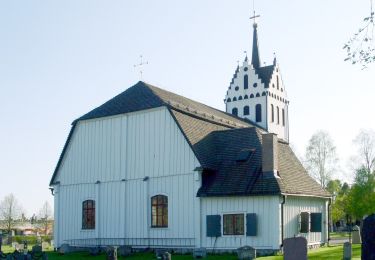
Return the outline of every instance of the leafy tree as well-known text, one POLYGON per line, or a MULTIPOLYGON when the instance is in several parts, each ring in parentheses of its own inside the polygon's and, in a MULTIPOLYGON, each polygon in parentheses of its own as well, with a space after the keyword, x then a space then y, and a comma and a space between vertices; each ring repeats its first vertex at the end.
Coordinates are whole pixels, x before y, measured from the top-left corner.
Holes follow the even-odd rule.
POLYGON ((308 171, 310 175, 320 183, 322 187, 326 187, 328 182, 331 178, 332 174, 335 170, 337 166, 337 162, 336 147, 335 147, 332 139, 328 133, 324 131, 317 131, 311 138, 306 149, 306 159, 305 164, 308 171))
POLYGON ((0 204, 0 220, 2 221, 2 225, 3 227, 8 233, 9 234, 13 228, 14 228, 16 223, 21 217, 22 213, 22 209, 17 200, 13 194, 10 194, 4 198, 0 204))
POLYGON ((337 179, 335 180, 329 180, 326 187, 326 190, 329 192, 335 197, 339 194, 342 188, 341 181, 337 179))
POLYGON ((358 156, 357 156, 361 164, 358 168, 363 168, 369 173, 370 173, 375 170, 375 132, 372 130, 364 130, 362 129, 355 139, 354 138, 353 143, 357 146, 358 152, 358 156))

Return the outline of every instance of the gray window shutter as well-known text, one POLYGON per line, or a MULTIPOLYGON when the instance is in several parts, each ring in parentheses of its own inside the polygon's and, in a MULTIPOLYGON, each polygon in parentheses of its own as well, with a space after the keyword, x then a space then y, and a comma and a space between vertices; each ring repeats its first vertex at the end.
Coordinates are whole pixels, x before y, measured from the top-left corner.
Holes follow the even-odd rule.
POLYGON ((310 214, 311 220, 311 226, 310 231, 313 232, 322 232, 322 213, 312 213, 310 214))
POLYGON ((256 236, 257 234, 257 218, 255 213, 250 213, 246 215, 246 236, 256 236))
POLYGON ((207 237, 220 237, 221 235, 221 216, 219 215, 207 215, 206 218, 206 229, 207 227, 206 233, 207 237))
POLYGON ((311 215, 307 212, 301 212, 300 217, 300 233, 308 233, 309 231, 309 215, 311 215))

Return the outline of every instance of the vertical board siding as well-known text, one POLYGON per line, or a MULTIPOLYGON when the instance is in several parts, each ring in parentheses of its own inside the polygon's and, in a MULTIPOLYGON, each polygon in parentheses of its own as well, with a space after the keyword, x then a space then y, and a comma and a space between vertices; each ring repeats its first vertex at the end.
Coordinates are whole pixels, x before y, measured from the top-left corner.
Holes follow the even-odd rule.
POLYGON ((284 238, 288 238, 296 236, 302 236, 306 238, 309 244, 322 244, 327 242, 327 232, 326 227, 328 222, 327 207, 327 199, 306 197, 300 197, 288 196, 285 203, 284 208, 284 238), (317 232, 299 233, 298 226, 299 228, 299 214, 302 212, 307 212, 311 213, 316 212, 322 213, 322 226, 323 224, 322 232, 317 232))
POLYGON ((199 164, 189 145, 166 108, 159 108, 114 117, 104 118, 79 122, 74 133, 64 158, 56 180, 60 182, 56 190, 55 198, 56 204, 55 210, 58 221, 55 228, 57 246, 82 240, 82 244, 92 245, 97 244, 133 244, 146 246, 159 244, 167 246, 172 243, 176 246, 194 246, 195 230, 194 214, 195 208, 199 206, 196 202, 195 169, 199 164), (164 194, 168 196, 168 228, 150 228, 151 222, 151 196, 157 194, 164 194), (94 199, 96 203, 96 230, 82 230, 82 202, 87 199, 94 199), (143 180, 147 175, 148 181, 143 180))
MULTIPOLYGON (((201 229, 203 247, 219 249, 235 249, 242 246, 249 245, 259 249, 279 249, 280 246, 278 237, 279 223, 279 213, 278 209, 279 201, 279 196, 255 196, 251 197, 236 197, 214 198, 202 198, 202 211, 201 220, 202 224, 201 229), (206 216, 220 214, 221 216, 228 213, 244 213, 246 218, 246 213, 255 213, 257 216, 257 236, 246 236, 246 219, 245 222, 245 235, 233 236, 223 236, 216 238, 206 237, 206 216)), ((223 221, 221 221, 222 225, 221 229, 223 235, 223 221)))

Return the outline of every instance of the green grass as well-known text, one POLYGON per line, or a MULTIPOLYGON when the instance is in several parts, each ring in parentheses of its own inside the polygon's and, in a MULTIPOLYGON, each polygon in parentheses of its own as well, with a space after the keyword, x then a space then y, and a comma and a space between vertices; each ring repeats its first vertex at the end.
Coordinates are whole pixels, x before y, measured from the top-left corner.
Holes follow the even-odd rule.
MULTIPOLYGON (((337 246, 332 246, 309 250, 309 260, 321 260, 325 259, 334 260, 341 260, 343 255, 343 248, 342 244, 337 246)), ((73 253, 65 255, 60 255, 55 252, 51 251, 47 252, 49 260, 63 260, 68 259, 72 260, 85 259, 106 259, 104 254, 97 256, 91 256, 86 252, 81 252, 73 253)), ((153 253, 139 253, 127 258, 126 259, 134 260, 154 260, 155 258, 153 253)), ((208 255, 207 260, 236 260, 238 256, 230 254, 226 254, 222 255, 208 255)), ((360 245, 353 245, 353 260, 360 259, 360 253, 361 249, 360 245)), ((194 258, 190 255, 173 255, 172 258, 174 260, 191 260, 194 258)), ((265 260, 281 260, 284 258, 281 256, 271 256, 269 257, 259 257, 256 259, 265 260)), ((3 251, 6 253, 13 252, 12 248, 8 246, 3 246, 3 251)), ((125 259, 123 258, 118 259, 125 259)))
POLYGON ((330 234, 330 238, 333 239, 349 238, 349 233, 347 232, 331 232, 330 234))

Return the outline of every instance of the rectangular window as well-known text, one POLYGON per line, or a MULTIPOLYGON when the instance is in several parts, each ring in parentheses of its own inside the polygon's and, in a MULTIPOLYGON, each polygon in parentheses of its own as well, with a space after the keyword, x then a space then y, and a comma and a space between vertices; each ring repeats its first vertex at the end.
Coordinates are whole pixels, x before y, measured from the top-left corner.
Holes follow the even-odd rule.
POLYGON ((82 203, 82 229, 95 229, 95 201, 93 200, 87 200, 82 203))
POLYGON ((226 235, 244 235, 244 214, 227 214, 223 215, 223 234, 226 235))
POLYGON ((168 197, 164 195, 156 195, 151 198, 151 226, 154 228, 164 228, 168 227, 168 197))
POLYGON ((284 127, 285 125, 285 111, 286 110, 282 109, 282 123, 284 127))
POLYGON ((310 214, 307 212, 301 212, 300 215, 300 222, 299 220, 300 227, 299 229, 300 233, 308 233, 309 231, 310 218, 310 214))

